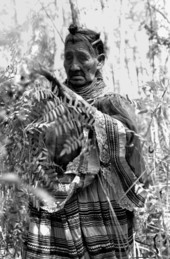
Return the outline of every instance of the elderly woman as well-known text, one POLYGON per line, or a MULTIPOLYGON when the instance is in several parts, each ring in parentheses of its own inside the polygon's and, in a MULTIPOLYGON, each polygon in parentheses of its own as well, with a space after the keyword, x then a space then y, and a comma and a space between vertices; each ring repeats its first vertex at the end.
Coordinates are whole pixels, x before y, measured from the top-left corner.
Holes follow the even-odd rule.
MULTIPOLYGON (((129 258, 129 253, 133 240, 133 214, 134 208, 143 206, 144 199, 138 190, 141 185, 137 179, 140 175, 142 170, 142 163, 140 145, 134 122, 134 116, 129 102, 120 96, 115 94, 107 94, 101 71, 105 60, 104 47, 99 34, 91 30, 79 28, 75 26, 70 26, 68 35, 65 41, 64 62, 64 66, 67 76, 65 84, 68 88, 80 95, 87 103, 95 107, 93 115, 95 121, 93 129, 89 133, 94 144, 94 148, 90 150, 86 157, 81 162, 81 171, 76 175, 75 171, 80 169, 76 164, 80 164, 80 150, 78 149, 71 155, 66 155, 60 158, 56 157, 62 147, 62 138, 57 140, 55 135, 51 130, 47 137, 47 147, 51 153, 55 150, 54 160, 67 172, 74 168, 73 176, 67 186, 74 186, 71 196, 66 190, 65 195, 56 191, 56 199, 63 204, 55 210, 51 210, 44 206, 39 210, 33 207, 31 209, 31 221, 27 237, 24 243, 23 258, 28 259, 38 258, 51 259, 63 258, 84 259, 91 258, 96 259, 123 258, 121 259, 129 258), (77 184, 72 185, 73 182, 77 184)), ((64 177, 63 186, 66 184, 64 177)))

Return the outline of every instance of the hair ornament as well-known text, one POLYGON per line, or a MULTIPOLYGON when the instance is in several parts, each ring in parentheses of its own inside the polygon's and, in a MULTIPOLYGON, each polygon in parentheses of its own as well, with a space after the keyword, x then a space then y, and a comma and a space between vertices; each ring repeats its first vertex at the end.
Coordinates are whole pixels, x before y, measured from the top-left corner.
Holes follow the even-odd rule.
POLYGON ((78 31, 78 26, 73 24, 71 26, 70 24, 68 31, 69 29, 70 34, 75 35, 78 31))
POLYGON ((91 43, 92 45, 93 46, 97 44, 97 43, 101 41, 100 38, 91 43))
POLYGON ((101 41, 100 37, 100 33, 99 32, 96 36, 96 40, 95 40, 91 43, 92 45, 93 46, 97 44, 97 43, 101 41))

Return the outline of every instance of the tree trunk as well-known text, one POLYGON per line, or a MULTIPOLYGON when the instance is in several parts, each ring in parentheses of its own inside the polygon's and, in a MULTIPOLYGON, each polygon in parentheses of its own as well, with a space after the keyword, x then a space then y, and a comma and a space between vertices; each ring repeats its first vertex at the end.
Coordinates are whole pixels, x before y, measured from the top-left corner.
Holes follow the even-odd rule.
POLYGON ((122 90, 125 86, 125 80, 124 76, 126 71, 125 70, 125 12, 127 5, 127 0, 121 0, 120 3, 120 18, 119 22, 120 34, 120 39, 119 56, 119 91, 123 91, 122 90))
POLYGON ((18 24, 17 13, 16 4, 16 0, 12 0, 12 4, 14 12, 14 17, 13 15, 14 19, 14 23, 16 27, 18 24))
POLYGON ((80 25, 79 12, 77 5, 77 2, 74 0, 69 0, 71 10, 72 22, 74 24, 78 26, 80 25))
POLYGON ((63 34, 64 34, 63 30, 60 30, 59 32, 59 28, 63 28, 64 19, 63 18, 63 1, 61 5, 61 1, 54 0, 54 6, 55 10, 54 15, 54 24, 58 26, 55 27, 54 33, 55 41, 56 45, 55 43, 54 63, 54 66, 55 74, 58 79, 62 80, 64 79, 64 75, 63 62, 62 55, 64 48, 64 41, 63 34))

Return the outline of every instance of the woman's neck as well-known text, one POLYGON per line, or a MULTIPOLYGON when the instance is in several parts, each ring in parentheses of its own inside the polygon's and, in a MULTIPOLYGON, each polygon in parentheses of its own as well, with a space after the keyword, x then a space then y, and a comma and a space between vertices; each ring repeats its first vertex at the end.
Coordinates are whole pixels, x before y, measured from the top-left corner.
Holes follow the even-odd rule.
POLYGON ((66 85, 75 92, 80 95, 86 100, 88 101, 92 99, 94 100, 96 98, 102 95, 103 95, 104 90, 105 86, 105 83, 104 83, 102 78, 95 78, 95 80, 91 83, 87 85, 83 86, 76 87, 72 85, 69 85, 66 81, 66 85))

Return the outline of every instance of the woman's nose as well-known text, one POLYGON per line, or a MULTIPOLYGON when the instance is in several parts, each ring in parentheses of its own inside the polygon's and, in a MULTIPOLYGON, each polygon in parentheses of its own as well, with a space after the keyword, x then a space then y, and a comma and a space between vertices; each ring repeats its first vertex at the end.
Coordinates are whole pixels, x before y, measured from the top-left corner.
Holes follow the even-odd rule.
POLYGON ((74 71, 80 70, 80 65, 78 61, 76 61, 78 60, 74 58, 70 67, 71 70, 74 71))

